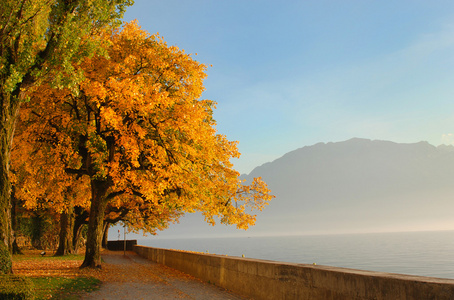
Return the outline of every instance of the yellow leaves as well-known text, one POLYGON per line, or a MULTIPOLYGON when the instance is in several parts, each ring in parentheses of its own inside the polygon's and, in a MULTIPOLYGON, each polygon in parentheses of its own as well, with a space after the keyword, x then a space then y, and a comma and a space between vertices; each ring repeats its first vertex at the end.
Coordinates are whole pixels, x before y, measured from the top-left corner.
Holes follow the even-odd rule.
POLYGON ((120 129, 120 125, 121 119, 111 107, 101 107, 100 109, 100 113, 101 117, 104 121, 108 127, 109 127, 116 130, 120 129))
POLYGON ((14 257, 13 260, 13 270, 15 274, 29 276, 37 277, 50 276, 60 276, 71 277, 75 276, 80 275, 79 267, 81 262, 80 259, 75 258, 62 260, 61 258, 47 258, 43 259, 39 254, 40 250, 35 253, 31 251, 26 251, 25 256, 20 258, 14 257))
POLYGON ((91 81, 89 82, 85 81, 82 85, 87 96, 93 97, 93 99, 92 100, 97 102, 98 104, 102 102, 107 96, 107 91, 105 87, 100 83, 95 81, 91 81))
MULTIPOLYGON (((109 201, 113 207, 128 208, 129 214, 124 218, 132 228, 140 228, 152 232, 166 227, 168 223, 176 221, 183 212, 202 211, 208 223, 215 224, 217 219, 226 224, 236 224, 238 228, 246 228, 254 224, 255 216, 250 212, 262 209, 273 197, 261 179, 256 179, 249 185, 243 185, 239 180, 239 173, 233 169, 230 159, 239 155, 236 142, 216 133, 213 111, 217 104, 212 101, 199 99, 204 89, 203 84, 206 68, 176 47, 168 47, 161 37, 143 32, 135 22, 125 25, 121 31, 109 36, 108 50, 109 58, 95 56, 85 60, 81 66, 86 77, 77 94, 67 90, 55 91, 46 86, 41 87, 32 95, 37 99, 24 109, 21 118, 25 128, 20 136, 22 149, 16 153, 22 159, 32 156, 33 164, 23 166, 28 179, 22 182, 22 194, 31 206, 37 206, 39 201, 52 195, 55 207, 60 209, 82 197, 86 206, 90 198, 90 180, 106 181, 109 185, 106 193, 118 194, 109 201), (75 176, 64 171, 69 168, 76 170, 84 176, 75 176), (60 184, 54 192, 48 187, 60 184), (33 116, 33 111, 40 111, 40 117, 33 116), (65 198, 70 193, 72 200, 65 198)), ((112 217, 119 217, 118 212, 112 211, 112 217)))

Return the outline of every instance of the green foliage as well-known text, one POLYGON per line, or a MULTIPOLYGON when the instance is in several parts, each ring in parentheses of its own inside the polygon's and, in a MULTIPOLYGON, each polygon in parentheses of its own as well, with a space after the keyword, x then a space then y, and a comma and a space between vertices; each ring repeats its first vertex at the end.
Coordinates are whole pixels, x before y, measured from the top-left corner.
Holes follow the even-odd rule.
POLYGON ((0 73, 3 83, 3 89, 7 92, 13 92, 28 74, 38 79, 42 79, 48 76, 50 71, 55 71, 53 78, 55 86, 67 86, 81 78, 82 74, 74 71, 73 62, 77 62, 99 50, 99 38, 82 38, 87 36, 96 37, 106 28, 118 26, 126 7, 134 2, 127 0, 65 1, 61 0, 52 1, 38 0, 1 0, 0 5, 0 64, 0 73))
POLYGON ((1 263, 0 264, 0 274, 5 274, 9 273, 12 268, 11 255, 6 246, 4 243, 0 243, 0 262, 3 262, 1 263))
POLYGON ((34 292, 34 286, 32 281, 28 278, 22 276, 8 275, 0 275, 0 299, 9 300, 35 299, 34 292))

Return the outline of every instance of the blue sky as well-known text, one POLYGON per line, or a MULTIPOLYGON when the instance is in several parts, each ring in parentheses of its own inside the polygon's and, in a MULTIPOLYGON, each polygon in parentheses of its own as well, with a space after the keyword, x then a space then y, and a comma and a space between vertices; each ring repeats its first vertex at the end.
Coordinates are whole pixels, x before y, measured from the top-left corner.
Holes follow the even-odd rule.
POLYGON ((194 0, 168 0, 164 1, 135 0, 135 4, 127 10, 124 21, 137 19, 142 28, 151 33, 159 32, 170 45, 175 45, 189 53, 193 53, 196 60, 209 65, 203 98, 214 100, 218 103, 215 115, 218 131, 229 139, 239 141, 240 159, 233 161, 236 169, 242 173, 249 173, 253 168, 298 148, 320 142, 340 141, 357 137, 407 143, 426 141, 434 145, 454 143, 454 91, 454 1, 322 1, 194 0))

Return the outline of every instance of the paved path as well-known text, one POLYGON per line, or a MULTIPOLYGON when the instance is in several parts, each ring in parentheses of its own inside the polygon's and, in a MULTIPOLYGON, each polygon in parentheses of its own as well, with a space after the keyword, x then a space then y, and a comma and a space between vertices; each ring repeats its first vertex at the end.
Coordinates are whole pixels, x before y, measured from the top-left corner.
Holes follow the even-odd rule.
POLYGON ((100 290, 84 295, 82 299, 147 299, 228 299, 237 300, 246 299, 220 288, 178 271, 142 258, 133 252, 126 252, 126 257, 121 250, 120 252, 111 252, 103 254, 102 284, 100 290))

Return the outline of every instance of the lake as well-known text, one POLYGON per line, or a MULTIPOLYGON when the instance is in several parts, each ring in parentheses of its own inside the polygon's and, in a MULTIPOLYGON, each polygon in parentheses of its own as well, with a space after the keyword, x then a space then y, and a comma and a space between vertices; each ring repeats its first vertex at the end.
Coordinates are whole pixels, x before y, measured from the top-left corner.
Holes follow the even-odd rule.
POLYGON ((186 250, 217 254, 272 260, 286 262, 325 265, 366 270, 454 279, 454 231, 434 231, 429 232, 374 233, 362 234, 320 235, 294 236, 240 237, 212 238, 193 238, 175 239, 153 238, 138 240, 139 245, 161 248, 186 250))

